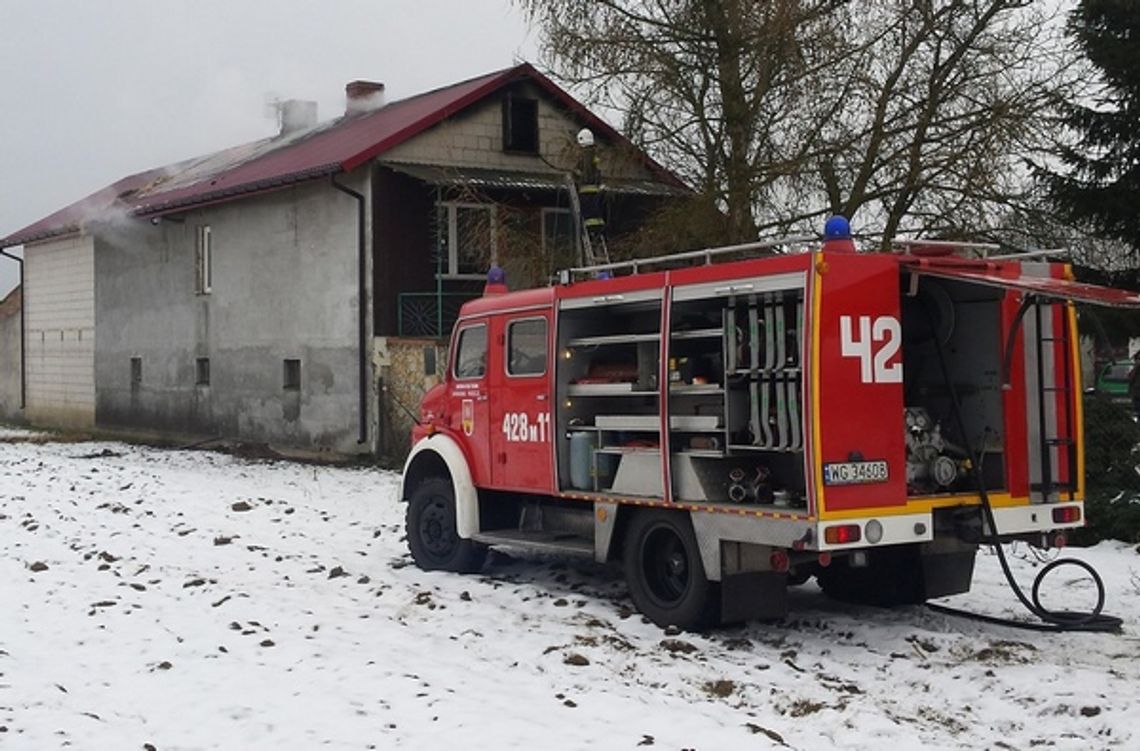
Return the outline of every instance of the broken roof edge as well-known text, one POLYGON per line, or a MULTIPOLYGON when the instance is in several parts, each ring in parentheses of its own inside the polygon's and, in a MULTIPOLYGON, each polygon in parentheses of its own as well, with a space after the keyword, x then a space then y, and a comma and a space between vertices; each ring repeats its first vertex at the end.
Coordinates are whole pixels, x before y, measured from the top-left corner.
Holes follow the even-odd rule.
POLYGON ((133 194, 163 172, 177 167, 189 160, 183 161, 130 174, 18 230, 0 238, 0 249, 33 243, 80 232, 86 222, 119 206, 126 209, 124 198, 133 194))
POLYGON ((195 209, 283 189, 312 180, 346 171, 338 161, 324 165, 248 183, 240 184, 171 201, 138 204, 130 209, 131 215, 138 217, 153 217, 195 209))
MULTIPOLYGON (((114 210, 117 205, 127 212, 128 216, 138 218, 157 217, 226 202, 236 199, 283 189, 305 182, 341 172, 339 164, 334 163, 324 166, 257 182, 232 187, 180 201, 174 201, 152 206, 131 206, 119 197, 103 208, 102 212, 114 210)), ((0 240, 0 249, 42 242, 82 232, 90 220, 78 221, 52 227, 36 233, 26 233, 26 228, 0 240)), ((99 223, 97 216, 93 223, 99 223)))

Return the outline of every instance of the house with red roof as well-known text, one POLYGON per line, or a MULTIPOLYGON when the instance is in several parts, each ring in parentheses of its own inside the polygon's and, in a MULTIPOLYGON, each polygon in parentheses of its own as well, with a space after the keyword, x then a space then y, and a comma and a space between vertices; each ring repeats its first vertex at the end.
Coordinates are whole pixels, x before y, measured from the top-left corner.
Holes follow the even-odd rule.
POLYGON ((580 257, 580 235, 567 182, 578 156, 575 134, 585 126, 594 132, 607 188, 611 236, 635 229, 656 206, 688 191, 680 180, 527 63, 400 100, 384 103, 382 84, 358 80, 347 85, 345 114, 318 124, 314 103, 292 101, 282 104, 279 135, 127 177, 0 240, 0 248, 24 246, 22 394, 28 423, 50 426, 96 427, 173 436, 232 439, 305 449, 397 456, 407 433, 399 404, 413 404, 432 376, 460 303, 480 293, 490 265, 502 266, 512 286, 540 283, 580 257))

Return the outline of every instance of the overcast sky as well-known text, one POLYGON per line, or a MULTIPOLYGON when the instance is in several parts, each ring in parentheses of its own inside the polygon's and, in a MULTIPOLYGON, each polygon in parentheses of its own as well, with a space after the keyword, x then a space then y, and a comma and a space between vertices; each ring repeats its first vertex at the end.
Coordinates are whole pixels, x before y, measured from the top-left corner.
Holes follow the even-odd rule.
MULTIPOLYGON (((536 58, 537 37, 507 0, 0 0, 0 102, 0 236, 5 236, 131 173, 274 134, 277 126, 264 105, 272 97, 318 100, 321 121, 340 115, 344 105, 344 83, 357 78, 384 81, 391 100, 536 58)), ((16 284, 17 264, 0 257, 0 297, 16 284)))

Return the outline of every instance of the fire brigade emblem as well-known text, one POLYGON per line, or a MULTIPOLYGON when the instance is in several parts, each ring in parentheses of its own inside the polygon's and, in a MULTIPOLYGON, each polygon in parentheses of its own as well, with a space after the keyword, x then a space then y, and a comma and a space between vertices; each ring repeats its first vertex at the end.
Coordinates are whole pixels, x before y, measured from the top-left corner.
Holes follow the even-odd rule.
POLYGON ((463 399, 462 404, 461 415, 462 429, 465 435, 472 436, 474 429, 474 403, 472 399, 463 399))

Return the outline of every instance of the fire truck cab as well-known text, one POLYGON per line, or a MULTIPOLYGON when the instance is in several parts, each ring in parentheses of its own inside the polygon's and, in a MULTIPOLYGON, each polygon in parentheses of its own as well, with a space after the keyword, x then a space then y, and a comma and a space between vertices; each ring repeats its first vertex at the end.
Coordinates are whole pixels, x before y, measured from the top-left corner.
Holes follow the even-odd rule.
POLYGON ((1076 321, 1072 300, 1134 307, 1140 295, 1075 283, 1066 264, 962 257, 935 243, 901 253, 856 253, 849 238, 818 243, 790 242, 782 253, 741 258, 756 247, 725 248, 564 272, 560 283, 546 288, 487 295, 464 305, 452 335, 446 375, 423 399, 403 482, 409 548, 421 568, 473 572, 482 566, 487 546, 518 546, 592 555, 598 561, 621 560, 634 604, 655 623, 690 628, 785 614, 787 586, 815 576, 826 593, 843 599, 880 604, 912 603, 969 590, 977 546, 986 541, 1021 539, 1043 548, 1064 544, 1064 530, 1083 524, 1083 447, 1076 321), (988 501, 995 529, 980 508, 988 501))

